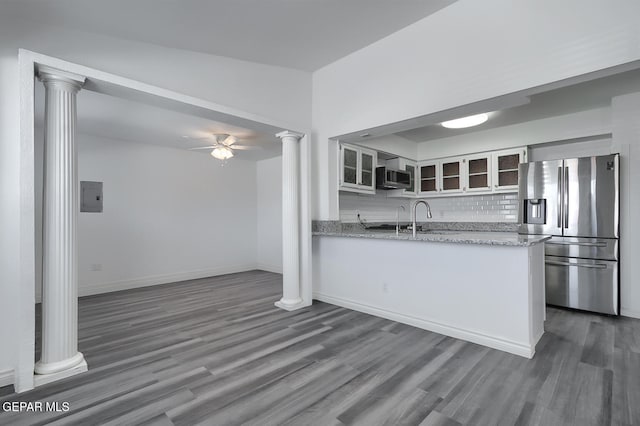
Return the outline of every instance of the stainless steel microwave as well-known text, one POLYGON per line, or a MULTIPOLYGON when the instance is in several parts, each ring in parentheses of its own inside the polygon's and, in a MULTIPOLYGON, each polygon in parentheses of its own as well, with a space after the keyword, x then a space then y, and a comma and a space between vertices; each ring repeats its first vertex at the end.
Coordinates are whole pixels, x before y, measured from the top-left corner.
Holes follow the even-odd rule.
POLYGON ((409 172, 388 168, 384 166, 376 167, 376 188, 389 190, 392 189, 408 189, 411 185, 411 176, 409 172))

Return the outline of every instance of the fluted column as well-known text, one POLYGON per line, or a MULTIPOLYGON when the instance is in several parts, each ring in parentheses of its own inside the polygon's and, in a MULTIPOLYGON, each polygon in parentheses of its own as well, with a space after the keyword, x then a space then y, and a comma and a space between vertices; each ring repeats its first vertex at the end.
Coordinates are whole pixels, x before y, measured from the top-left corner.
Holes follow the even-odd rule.
POLYGON ((40 66, 38 76, 45 86, 44 173, 43 234, 43 281, 42 304, 42 351, 41 358, 35 367, 36 385, 45 383, 83 371, 87 369, 82 353, 78 352, 77 321, 78 276, 77 219, 79 208, 79 190, 77 148, 75 140, 76 120, 76 98, 85 78, 40 66))
POLYGON ((275 135, 282 140, 282 183, 283 210, 282 214, 283 244, 283 297, 275 305, 286 310, 293 310, 303 307, 300 288, 300 257, 299 240, 300 236, 299 209, 299 141, 303 134, 289 131, 285 131, 275 135))

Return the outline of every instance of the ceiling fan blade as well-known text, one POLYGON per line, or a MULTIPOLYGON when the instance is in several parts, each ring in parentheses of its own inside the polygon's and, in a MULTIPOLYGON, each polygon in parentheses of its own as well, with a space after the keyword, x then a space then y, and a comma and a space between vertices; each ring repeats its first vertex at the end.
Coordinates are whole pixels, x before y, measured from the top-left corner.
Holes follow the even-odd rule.
POLYGON ((239 145, 233 145, 229 147, 235 150, 261 150, 264 148, 260 146, 255 146, 239 145))
POLYGON ((199 147, 189 148, 189 150, 196 150, 209 149, 213 149, 217 147, 215 146, 206 146, 204 147, 199 147))
POLYGON ((186 135, 182 136, 183 139, 192 140, 210 140, 212 139, 211 136, 198 137, 194 137, 186 135))
POLYGON ((237 138, 235 136, 231 135, 227 135, 221 142, 223 144, 229 146, 234 144, 237 142, 237 138))

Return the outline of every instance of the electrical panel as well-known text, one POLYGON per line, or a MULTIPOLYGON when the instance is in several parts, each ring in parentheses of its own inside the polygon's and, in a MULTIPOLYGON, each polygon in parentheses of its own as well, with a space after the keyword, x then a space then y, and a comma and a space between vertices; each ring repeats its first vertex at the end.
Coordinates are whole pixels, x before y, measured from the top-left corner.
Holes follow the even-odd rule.
POLYGON ((81 190, 81 205, 80 212, 90 212, 99 213, 103 212, 103 182, 82 181, 80 182, 81 190))

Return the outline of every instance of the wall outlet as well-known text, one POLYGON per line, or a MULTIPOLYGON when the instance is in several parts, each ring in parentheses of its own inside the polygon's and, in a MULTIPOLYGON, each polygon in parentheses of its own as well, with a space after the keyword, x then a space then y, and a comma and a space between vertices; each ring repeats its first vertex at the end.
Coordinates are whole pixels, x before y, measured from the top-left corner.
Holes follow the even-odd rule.
POLYGON ((385 282, 385 283, 382 284, 382 292, 386 294, 388 294, 390 290, 390 288, 389 284, 385 282))
POLYGON ((91 264, 91 268, 90 266, 91 271, 101 271, 102 269, 102 264, 91 264))

